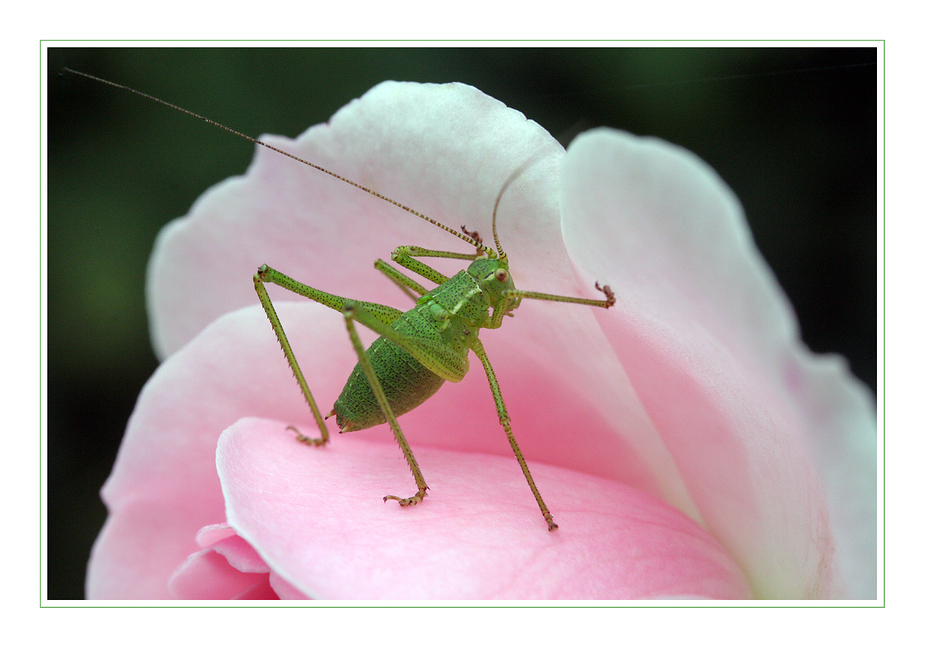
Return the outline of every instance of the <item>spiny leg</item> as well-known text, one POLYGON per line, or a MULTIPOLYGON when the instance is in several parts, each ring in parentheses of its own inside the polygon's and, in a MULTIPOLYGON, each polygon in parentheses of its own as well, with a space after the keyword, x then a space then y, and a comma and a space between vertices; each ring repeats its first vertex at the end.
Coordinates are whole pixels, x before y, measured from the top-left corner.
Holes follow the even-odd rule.
POLYGON ((402 507, 419 503, 424 499, 428 488, 416 460, 406 439, 399 425, 379 380, 375 373, 368 355, 358 335, 353 321, 358 317, 358 305, 352 301, 346 301, 343 312, 348 332, 362 368, 383 414, 388 422, 410 468, 418 490, 413 496, 406 498, 390 495, 385 496, 383 500, 397 500, 402 507))
POLYGON ((291 425, 286 427, 297 432, 297 440, 308 445, 325 445, 329 440, 329 436, 324 419, 312 395, 298 364, 278 316, 266 290, 264 283, 268 267, 262 266, 254 276, 255 290, 269 320, 290 367, 311 410, 322 436, 320 439, 307 437, 291 425))
POLYGON ((353 301, 360 306, 377 320, 385 325, 389 325, 401 316, 402 311, 386 305, 350 299, 322 291, 302 283, 266 265, 262 265, 255 276, 255 282, 275 284, 289 291, 312 300, 336 311, 342 313, 345 305, 349 301, 353 301))
POLYGON ((397 270, 384 261, 379 259, 374 263, 374 267, 381 272, 401 289, 410 298, 415 301, 429 291, 411 278, 397 270))
MULTIPOLYGON (((402 314, 397 309, 376 303, 352 300, 321 291, 296 281, 274 269, 263 264, 254 276, 255 288, 274 329, 289 363, 322 432, 322 439, 315 440, 299 435, 299 440, 320 445, 327 442, 328 436, 325 424, 305 381, 265 287, 264 283, 272 283, 343 313, 350 336, 360 364, 373 391, 383 415, 389 423, 409 465, 419 491, 409 499, 386 495, 385 500, 395 499, 403 506, 412 505, 422 501, 428 488, 416 461, 391 409, 380 383, 372 368, 368 355, 355 330, 354 320, 358 321, 379 334, 386 337, 407 350, 410 341, 389 326, 402 314)), ((449 367, 433 366, 437 373, 446 374, 445 378, 458 381, 466 371, 450 363, 449 367)), ((425 277, 437 272, 421 264, 427 273, 425 277)), ((430 355, 439 356, 441 349, 430 349, 430 355)), ((427 346, 423 340, 414 344, 427 346)), ((416 283, 409 279, 407 285, 416 283)), ((440 256, 439 252, 430 256, 440 256)), ((393 274, 402 275, 397 270, 393 274)))
MULTIPOLYGON (((461 253, 426 249, 415 246, 403 245, 395 249, 391 256, 392 260, 398 263, 414 273, 439 285, 447 281, 448 277, 430 266, 413 257, 448 258, 452 259, 473 260, 483 253, 478 250, 474 253, 461 253)), ((395 283, 399 288, 413 299, 424 295, 429 291, 411 278, 380 259, 374 263, 374 267, 395 283)), ((466 232, 467 236, 474 234, 477 238, 477 232, 473 233, 466 232)), ((478 244, 482 243, 480 239, 476 239, 478 244)))
POLYGON ((607 285, 601 286, 599 282, 595 282, 595 288, 604 294, 605 299, 599 300, 577 297, 557 295, 532 291, 526 291, 517 289, 504 291, 501 300, 495 308, 489 322, 485 326, 492 329, 501 327, 502 317, 509 312, 512 307, 516 307, 522 299, 532 299, 592 306, 608 309, 615 305, 616 299, 613 290, 607 285))
MULTIPOLYGON (((322 436, 318 439, 306 436, 292 425, 286 427, 296 432, 298 441, 311 445, 323 445, 328 442, 329 436, 326 425, 304 377, 265 286, 266 282, 275 284, 289 291, 317 302, 341 313, 348 299, 307 286, 266 265, 261 265, 253 279, 256 292, 280 344, 290 367, 311 410, 322 436)), ((386 325, 390 324, 401 315, 401 311, 385 305, 368 302, 357 302, 374 319, 386 325)))
MULTIPOLYGON (((444 258, 466 260, 473 260, 484 253, 478 248, 475 253, 463 253, 426 249, 415 246, 403 245, 395 249, 391 256, 392 260, 414 273, 433 282, 438 285, 444 284, 450 278, 434 268, 416 259, 418 257, 444 258)), ((407 275, 396 269, 380 259, 374 263, 375 268, 381 272, 414 300, 423 295, 429 291, 407 275)), ((465 234, 478 236, 477 232, 467 232, 465 234)), ((476 243, 480 245, 482 241, 476 237, 476 243)))
POLYGON ((492 368, 486 352, 480 340, 476 338, 471 343, 471 348, 482 363, 488 379, 490 388, 494 398, 500 422, 504 429, 510 444, 519 463, 523 473, 533 494, 550 531, 556 530, 559 526, 553 521, 553 517, 541 496, 531 474, 525 459, 514 436, 510 423, 510 418, 507 412, 496 376, 492 368))
POLYGON ((439 285, 444 283, 450 278, 434 268, 418 260, 418 258, 436 258, 455 259, 473 261, 478 257, 480 253, 462 253, 429 249, 408 245, 398 246, 392 253, 391 259, 395 262, 418 275, 427 279, 439 285))
MULTIPOLYGON (((477 338, 469 343, 473 351, 483 364, 495 402, 500 422, 504 428, 510 444, 551 532, 558 528, 541 496, 513 433, 498 382, 481 341, 477 338)), ((535 299, 610 308, 615 304, 615 296, 609 285, 601 286, 597 281, 594 287, 605 295, 605 299, 597 300, 575 297, 555 295, 530 291, 514 290, 505 291, 501 300, 494 310, 490 319, 486 324, 487 328, 499 328, 504 315, 508 314, 512 306, 518 304, 523 299, 535 299)))

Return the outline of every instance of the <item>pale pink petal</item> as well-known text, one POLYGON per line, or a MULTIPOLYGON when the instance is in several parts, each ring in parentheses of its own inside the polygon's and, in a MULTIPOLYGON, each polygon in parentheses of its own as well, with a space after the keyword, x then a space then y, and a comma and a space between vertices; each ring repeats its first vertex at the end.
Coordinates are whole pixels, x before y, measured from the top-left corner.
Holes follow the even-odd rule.
MULTIPOLYGON (((273 337, 266 335, 268 324, 259 306, 221 318, 194 341, 162 364, 140 394, 112 473, 101 492, 110 514, 92 550, 86 590, 89 598, 120 599, 169 598, 168 578, 188 556, 202 549, 195 538, 202 527, 225 519, 224 502, 215 468, 215 447, 221 431, 245 415, 278 416, 296 422, 306 421, 307 408, 273 337)), ((342 353, 323 341, 343 334, 343 322, 303 322, 303 327, 295 329, 311 348, 321 367, 349 363, 349 348, 342 353)), ((288 317, 292 305, 281 305, 280 315, 288 317)), ((318 305, 305 305, 302 312, 322 310, 318 305)))
POLYGON ((249 543, 244 540, 227 524, 208 525, 197 534, 197 541, 204 549, 190 556, 171 577, 168 587, 174 598, 187 600, 220 599, 235 600, 306 599, 305 595, 274 573, 249 543))
MULTIPOLYGON (((518 440, 562 529, 549 535, 506 443, 481 367, 400 420, 433 490, 423 505, 407 511, 381 502, 382 494, 412 483, 387 426, 335 438, 327 449, 296 444, 287 423, 315 435, 314 424, 253 291, 252 272, 264 262, 324 290, 405 308, 411 303, 371 266, 400 244, 467 251, 464 243, 395 207, 276 154, 260 150, 246 176, 219 184, 162 233, 150 265, 149 296, 155 345, 166 361, 142 393, 104 496, 111 513, 90 560, 87 594, 96 598, 237 597, 253 595, 359 597, 796 597, 838 595, 837 571, 869 594, 872 495, 870 402, 834 363, 812 359, 801 349, 787 305, 754 250, 733 196, 703 164, 663 143, 643 145, 612 133, 579 140, 566 157, 560 226, 560 147, 537 125, 471 87, 385 83, 293 142, 269 140, 449 224, 479 230, 489 243, 491 211, 503 184, 513 178, 499 205, 499 232, 519 288, 596 297, 594 279, 612 285, 619 301, 613 310, 527 301, 501 329, 481 335, 500 381, 518 440), (222 438, 220 485, 213 454, 221 431, 233 426, 222 438), (505 582, 486 591, 485 573, 505 582), (748 575, 749 587, 716 537, 748 575), (516 495, 499 500, 494 493, 501 485, 516 495), (220 486, 227 490, 231 536, 220 486), (547 558, 541 571, 526 557, 547 558), (485 544, 493 532, 502 546, 485 544)), ((322 411, 329 410, 356 360, 340 314, 270 287, 281 318, 322 411)), ((450 275, 466 263, 436 263, 450 275)))
MULTIPOLYGON (((201 528, 225 518, 224 505, 214 465, 215 444, 221 431, 242 417, 257 416, 288 421, 315 435, 314 422, 259 305, 221 317, 190 343, 163 363, 140 395, 115 466, 102 494, 111 514, 94 547, 88 572, 88 597, 111 599, 169 598, 168 581, 179 565, 203 547, 195 540, 201 528)), ((475 448, 486 445, 508 460, 512 458, 479 366, 462 385, 450 385, 420 409, 431 418, 401 419, 413 447, 441 440, 475 448), (457 426, 448 426, 441 421, 453 421, 457 426)), ((277 309, 289 332, 322 410, 332 406, 356 358, 347 338, 342 316, 315 303, 280 303, 277 309)), ((589 429, 572 428, 573 439, 555 439, 556 431, 548 432, 554 439, 548 447, 562 446, 565 459, 575 438, 607 438, 601 430, 581 424, 582 412, 571 413, 572 401, 551 397, 534 419, 572 420, 589 429)), ((534 398, 548 388, 529 375, 513 380, 512 399, 528 410, 538 409, 534 398)), ((543 429, 519 425, 515 417, 515 429, 529 461, 535 460, 532 438, 543 439, 543 429)), ((392 443, 390 429, 382 426, 352 435, 392 443)), ((335 445, 350 437, 336 436, 331 443, 335 445)), ((605 443, 600 453, 611 451, 605 443)), ((586 444, 581 450, 594 453, 586 444)), ((526 504, 533 506, 528 492, 526 504)))
MULTIPOLYGON (((560 233, 557 173, 563 150, 545 131, 519 113, 465 85, 437 86, 385 83, 338 112, 328 124, 314 127, 291 144, 277 138, 272 142, 389 195, 454 227, 464 223, 490 240, 492 208, 504 183, 523 167, 501 199, 498 228, 519 287, 553 293, 597 295, 590 282, 576 282, 560 233)), ((221 312, 256 303, 251 277, 259 264, 266 263, 323 290, 407 309, 411 302, 371 266, 401 243, 466 251, 464 243, 404 211, 280 155, 259 149, 247 176, 226 181, 203 196, 188 216, 164 228, 152 259, 149 282, 153 337, 164 355, 173 351, 221 312)), ((660 471, 666 457, 663 445, 637 439, 656 436, 589 308, 562 304, 527 303, 498 331, 486 331, 482 337, 499 379, 519 439, 537 459, 602 476, 613 477, 656 494, 683 491, 682 487, 667 488, 677 473, 660 471), (633 431, 632 435, 601 433, 609 429, 633 431), (533 434, 546 428, 554 434, 533 434)), ((507 454, 511 451, 499 426, 490 392, 477 365, 471 377, 459 385, 447 385, 433 402, 403 419, 418 441, 447 448, 507 454), (455 421, 451 429, 431 426, 435 416, 455 421)), ((332 373, 321 375, 311 360, 312 347, 289 335, 315 387, 332 380, 331 404, 356 360, 324 367, 332 373)), ((465 262, 434 260, 450 274, 465 267, 465 262)), ((305 300, 270 286, 274 300, 305 300)), ((349 355, 349 343, 345 334, 331 340, 349 355)), ((338 323, 342 317, 333 311, 319 316, 338 323)), ((266 357, 267 362, 284 362, 278 352, 266 357)))
POLYGON ((405 510, 381 497, 388 493, 411 494, 415 487, 397 444, 371 443, 355 436, 325 448, 309 448, 294 441, 292 432, 280 420, 244 419, 227 430, 218 444, 218 466, 228 507, 229 524, 248 540, 275 572, 313 598, 392 599, 610 599, 679 596, 738 598, 751 596, 746 579, 721 546, 692 521, 652 497, 617 483, 536 463, 532 470, 561 526, 557 532, 548 532, 515 460, 419 447, 416 453, 432 491, 422 504, 405 510))
MULTIPOLYGON (((227 530, 212 523, 226 516, 215 470, 214 449, 220 431, 248 413, 266 416, 278 415, 312 433, 310 417, 284 362, 265 361, 281 355, 258 306, 222 317, 192 342, 165 361, 141 395, 116 466, 103 494, 111 513, 107 525, 96 544, 88 575, 88 595, 92 598, 167 598, 172 594, 185 597, 246 597, 265 592, 263 579, 236 576, 232 572, 247 552, 229 553, 234 546, 227 530), (214 583, 195 582, 210 575, 214 583)), ((717 585, 731 569, 724 554, 708 568, 690 568, 664 563, 662 577, 679 577, 676 586, 656 579, 642 582, 637 590, 614 585, 605 592, 598 580, 586 585, 572 577, 553 571, 572 585, 553 582, 548 593, 559 596, 657 596, 665 589, 674 595, 749 596, 739 585, 717 585)), ((326 325, 318 305, 282 304, 278 311, 303 343, 315 351, 308 358, 319 367, 347 365, 352 351, 329 342, 344 336, 343 321, 326 325)), ((509 511, 485 511, 485 525, 497 516, 511 538, 518 534, 543 538, 549 535, 508 447, 502 461, 504 480, 491 471, 482 482, 511 485, 509 503, 525 526, 511 521, 509 511)), ((378 480, 384 485, 410 483, 408 473, 387 427, 334 437, 330 448, 309 448, 297 443, 281 422, 274 425, 283 446, 282 459, 295 449, 296 456, 337 457, 337 448, 378 439, 384 456, 392 457, 392 471, 378 480)), ((443 480, 489 464, 484 457, 441 453, 413 440, 434 491, 422 507, 404 513, 423 511, 445 498, 443 480)), ((548 475, 549 469, 540 468, 537 477, 548 500, 560 517, 577 506, 568 494, 573 478, 580 485, 589 479, 569 473, 548 475), (565 487, 565 497, 554 492, 565 487)), ((286 564, 266 560, 271 570, 269 583, 281 598, 318 594, 295 580, 286 564)), ((314 499, 328 519, 340 517, 342 525, 351 525, 353 511, 321 494, 314 499)), ((614 561, 605 534, 587 538, 594 543, 577 554, 601 553, 594 561, 614 561)), ((267 541, 301 543, 303 530, 280 518, 282 538, 267 541)), ((379 514, 389 514, 378 490, 364 506, 379 514)), ((358 501, 369 493, 347 485, 338 489, 339 496, 358 501)), ((524 590, 497 590, 499 597, 536 596, 524 590)), ((468 495, 469 506, 481 509, 485 493, 468 495)), ((303 475, 286 478, 301 498, 303 475)), ((596 486, 580 497, 585 501, 595 493, 610 497, 608 490, 596 486)), ((651 497, 635 493, 622 499, 655 504, 651 497)), ((255 465, 247 470, 258 487, 264 478, 255 465)), ((496 421, 489 417, 487 436, 500 434, 496 421)), ((473 589, 434 596, 478 596, 473 589)), ((701 563, 703 558, 680 553, 678 559, 701 563)), ((350 594, 340 591, 330 596, 366 597, 372 592, 350 594)), ((378 459, 369 462, 366 479, 372 479, 378 459)), ((717 547, 701 537, 709 556, 717 552, 717 547)), ((684 531, 684 516, 669 515, 684 531)), ((615 566, 614 580, 631 566, 615 566)), ((280 448, 273 444, 267 448, 270 461, 280 448)), ((356 554, 356 547, 341 546, 342 554, 356 554)), ((253 543, 263 559, 267 559, 259 543, 253 543)), ((337 393, 320 396, 329 403, 337 393)), ((357 465, 348 463, 346 469, 353 474, 357 465)), ((395 536, 383 525, 379 533, 395 536)), ((321 381, 322 388, 330 390, 329 381, 321 381)), ((621 493, 628 487, 612 484, 621 493)))
MULTIPOLYGON (((277 153, 259 147, 246 176, 228 180, 212 188, 197 201, 189 215, 170 224, 160 233, 149 268, 148 299, 153 340, 161 358, 173 352, 220 314, 255 303, 251 278, 258 266, 264 263, 330 292, 371 299, 384 295, 407 300, 371 265, 377 257, 386 258, 396 246, 404 244, 471 252, 465 243, 397 207, 277 153)), ((558 226, 554 169, 563 154, 561 146, 540 126, 474 88, 462 84, 428 85, 387 82, 379 85, 337 112, 328 123, 314 126, 296 140, 267 136, 265 141, 382 193, 456 229, 463 224, 490 237, 492 208, 502 185, 527 160, 532 164, 522 178, 526 202, 517 210, 505 205, 502 220, 504 242, 514 244, 528 235, 533 247, 559 258, 558 263, 567 267, 558 226)))
POLYGON ((189 557, 174 573, 167 584, 173 598, 188 600, 223 599, 261 599, 274 598, 275 594, 269 584, 269 569, 246 542, 234 535, 216 543, 189 557))
POLYGON ((852 596, 874 596, 874 422, 870 396, 839 362, 811 357, 798 339, 795 320, 782 293, 754 246, 736 199, 715 173, 689 152, 659 141, 601 129, 579 137, 569 149, 563 169, 564 232, 576 264, 588 275, 611 283, 618 297, 614 312, 595 313, 680 473, 697 511, 681 506, 727 546, 745 568, 759 596, 773 598, 840 596, 845 585, 852 596), (847 531, 846 515, 859 525, 852 533, 863 538, 833 537, 828 500, 839 531, 847 531), (839 479, 821 470, 837 447, 839 479), (838 582, 846 574, 852 582, 838 582))

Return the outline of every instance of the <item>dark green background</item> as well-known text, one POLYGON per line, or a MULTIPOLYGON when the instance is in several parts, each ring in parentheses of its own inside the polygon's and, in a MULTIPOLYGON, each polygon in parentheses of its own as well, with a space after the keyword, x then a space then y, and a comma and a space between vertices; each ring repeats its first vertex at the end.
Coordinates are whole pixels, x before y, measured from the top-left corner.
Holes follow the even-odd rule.
MULTIPOLYGON (((182 214, 207 187, 246 168, 254 146, 152 102, 60 71, 67 66, 137 88, 210 117, 249 134, 275 133, 295 136, 384 79, 469 83, 534 119, 565 144, 580 131, 600 124, 664 138, 692 150, 715 168, 741 199, 759 247, 795 306, 806 342, 814 351, 842 353, 855 373, 874 388, 876 379, 876 52, 869 47, 848 49, 707 48, 703 49, 174 49, 51 49, 48 53, 48 401, 48 598, 81 598, 88 551, 106 515, 97 493, 112 465, 127 420, 141 387, 157 365, 149 346, 144 300, 144 271, 154 238, 163 224, 182 214)), ((190 290, 208 290, 191 282, 190 290)))

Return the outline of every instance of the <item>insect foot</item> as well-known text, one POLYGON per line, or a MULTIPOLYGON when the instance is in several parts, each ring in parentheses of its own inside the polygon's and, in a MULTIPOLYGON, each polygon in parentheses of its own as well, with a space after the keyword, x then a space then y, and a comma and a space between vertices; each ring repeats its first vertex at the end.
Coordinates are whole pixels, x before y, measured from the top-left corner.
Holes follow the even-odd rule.
POLYGON ((321 446, 327 443, 327 438, 314 438, 306 436, 299 431, 296 427, 290 425, 285 428, 296 433, 296 439, 298 442, 313 446, 321 446))
POLYGON ((397 500, 402 507, 419 504, 423 500, 426 495, 426 488, 422 488, 413 496, 409 498, 402 498, 392 495, 383 496, 383 501, 393 500, 397 500))
POLYGON ((466 235, 473 239, 476 243, 480 244, 484 243, 478 231, 469 231, 464 225, 460 225, 460 230, 466 235))
POLYGON ((606 300, 606 308, 612 307, 616 302, 615 296, 612 290, 608 285, 600 286, 599 282, 595 282, 595 288, 605 294, 606 300))

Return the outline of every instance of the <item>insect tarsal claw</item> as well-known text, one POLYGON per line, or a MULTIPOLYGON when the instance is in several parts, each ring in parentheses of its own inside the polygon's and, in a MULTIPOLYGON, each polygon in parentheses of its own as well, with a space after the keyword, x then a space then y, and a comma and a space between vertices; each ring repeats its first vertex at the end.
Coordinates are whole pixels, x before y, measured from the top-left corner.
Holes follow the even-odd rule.
POLYGON ((290 430, 296 433, 296 439, 298 442, 313 446, 320 446, 326 444, 327 440, 323 438, 314 438, 306 436, 300 432, 297 428, 291 425, 287 425, 286 430, 290 430))
POLYGON ((402 498, 392 495, 383 496, 383 501, 394 500, 398 501, 400 506, 404 507, 418 504, 422 501, 426 495, 426 488, 422 488, 413 496, 409 498, 402 498))
POLYGON ((605 294, 606 300, 606 308, 612 307, 616 302, 615 296, 613 290, 607 285, 601 286, 596 280, 595 284, 595 288, 605 294))
POLYGON ((478 231, 469 231, 464 225, 460 225, 460 230, 466 235, 473 239, 476 243, 480 245, 484 243, 478 231))

